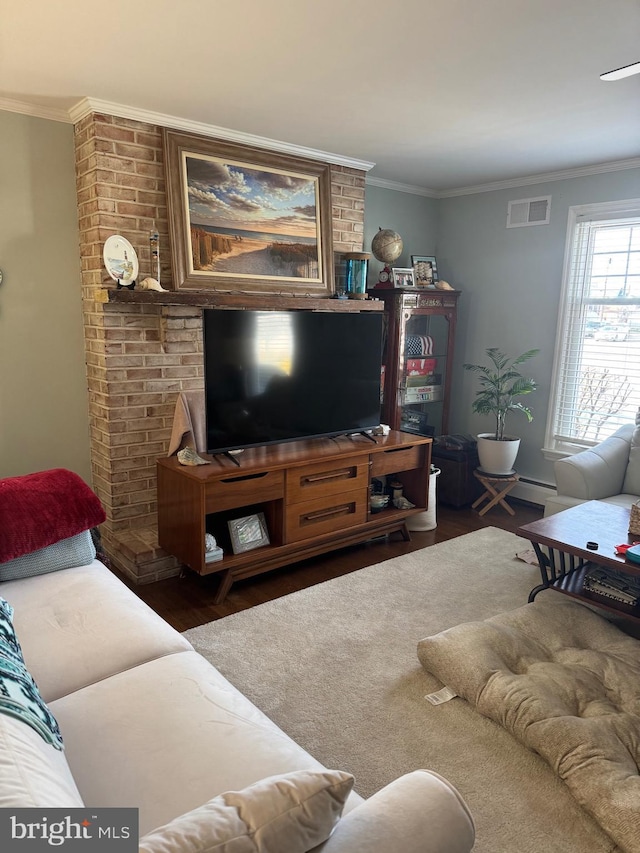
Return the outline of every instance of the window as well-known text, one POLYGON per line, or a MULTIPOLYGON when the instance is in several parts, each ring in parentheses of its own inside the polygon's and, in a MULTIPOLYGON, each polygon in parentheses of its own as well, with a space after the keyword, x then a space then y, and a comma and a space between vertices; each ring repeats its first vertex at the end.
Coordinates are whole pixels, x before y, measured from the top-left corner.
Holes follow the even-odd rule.
POLYGON ((566 257, 559 320, 545 452, 551 458, 579 451, 604 439, 624 423, 633 422, 640 405, 640 198, 626 202, 575 207, 570 209, 566 257))

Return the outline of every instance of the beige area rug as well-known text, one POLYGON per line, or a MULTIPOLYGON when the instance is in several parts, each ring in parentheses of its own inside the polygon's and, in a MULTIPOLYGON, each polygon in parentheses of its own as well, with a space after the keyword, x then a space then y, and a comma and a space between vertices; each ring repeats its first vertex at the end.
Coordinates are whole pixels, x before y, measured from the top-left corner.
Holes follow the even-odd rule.
MULTIPOLYGON (((476 853, 603 853, 616 849, 607 835, 579 805, 542 759, 519 744, 510 734, 459 698, 435 707, 423 697, 442 686, 419 665, 416 652, 418 640, 463 622, 482 619, 525 605, 529 591, 539 580, 538 568, 515 559, 515 553, 527 549, 528 543, 505 531, 490 527, 349 574, 186 632, 193 645, 288 734, 327 766, 353 772, 357 789, 365 798, 401 774, 420 767, 433 769, 454 783, 470 806, 477 826, 476 853)), ((537 597, 559 595, 546 590, 537 597)))

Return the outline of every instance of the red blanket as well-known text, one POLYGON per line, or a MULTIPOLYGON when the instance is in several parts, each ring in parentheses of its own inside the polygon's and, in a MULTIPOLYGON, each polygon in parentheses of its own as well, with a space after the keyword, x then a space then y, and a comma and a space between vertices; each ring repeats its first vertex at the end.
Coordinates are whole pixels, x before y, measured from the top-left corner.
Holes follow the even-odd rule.
POLYGON ((47 471, 0 480, 0 563, 22 556, 89 529, 105 521, 106 515, 98 498, 79 476, 67 469, 55 469, 47 471))

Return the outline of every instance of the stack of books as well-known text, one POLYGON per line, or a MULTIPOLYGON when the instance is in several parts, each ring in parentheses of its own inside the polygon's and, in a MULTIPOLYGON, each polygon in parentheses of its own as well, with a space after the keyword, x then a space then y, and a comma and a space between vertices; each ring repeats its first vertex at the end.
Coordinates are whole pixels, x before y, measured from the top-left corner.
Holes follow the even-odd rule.
POLYGON ((593 566, 586 572, 583 583, 583 589, 596 594, 630 606, 637 606, 640 602, 640 577, 626 575, 614 570, 598 566, 593 566))
POLYGON ((406 405, 411 403, 439 401, 443 399, 443 391, 441 383, 441 374, 433 374, 428 377, 413 377, 407 380, 403 395, 402 403, 406 405), (413 384, 417 378, 419 384, 413 384))

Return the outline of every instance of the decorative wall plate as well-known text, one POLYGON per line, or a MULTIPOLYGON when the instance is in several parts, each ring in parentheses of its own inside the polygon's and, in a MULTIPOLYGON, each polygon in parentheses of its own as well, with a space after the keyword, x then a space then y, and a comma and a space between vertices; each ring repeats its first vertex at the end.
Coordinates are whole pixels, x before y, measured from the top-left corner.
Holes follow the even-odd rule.
POLYGON ((104 264, 110 276, 120 284, 126 286, 136 282, 139 270, 139 265, 137 255, 131 243, 120 235, 112 235, 105 241, 103 253, 104 264))

